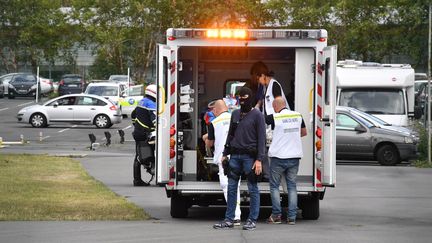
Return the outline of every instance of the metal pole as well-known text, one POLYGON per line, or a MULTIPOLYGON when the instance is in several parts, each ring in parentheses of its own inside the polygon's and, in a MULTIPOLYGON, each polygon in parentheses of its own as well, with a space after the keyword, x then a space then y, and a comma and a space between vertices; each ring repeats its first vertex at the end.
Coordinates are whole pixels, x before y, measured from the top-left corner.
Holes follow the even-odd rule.
POLYGON ((432 12, 432 5, 430 2, 429 7, 429 23, 428 42, 428 96, 427 100, 428 108, 428 122, 427 120, 428 128, 428 162, 430 166, 432 164, 431 159, 431 125, 430 127, 431 113, 430 103, 431 99, 430 97, 431 75, 431 27, 432 23, 431 22, 432 16, 431 18, 432 12))
POLYGON ((130 87, 130 69, 128 66, 128 75, 127 73, 128 77, 128 87, 130 87))
POLYGON ((37 68, 37 80, 36 95, 36 103, 38 103, 39 89, 40 80, 39 75, 39 65, 37 68))

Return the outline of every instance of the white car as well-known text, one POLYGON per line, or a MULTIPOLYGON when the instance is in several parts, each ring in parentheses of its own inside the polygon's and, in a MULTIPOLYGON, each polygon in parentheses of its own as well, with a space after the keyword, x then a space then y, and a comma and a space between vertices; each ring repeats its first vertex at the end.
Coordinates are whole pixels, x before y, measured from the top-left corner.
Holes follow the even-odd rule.
POLYGON ((130 86, 135 85, 135 81, 130 77, 128 82, 128 75, 110 75, 109 79, 107 80, 110 82, 121 83, 127 86, 130 86))
POLYGON ((127 87, 126 85, 120 83, 102 82, 99 82, 95 83, 89 83, 84 93, 87 94, 91 94, 101 96, 109 100, 110 100, 122 110, 121 102, 125 96, 127 87))
POLYGON ((122 114, 125 116, 130 116, 132 112, 136 107, 141 99, 143 99, 144 95, 144 87, 141 83, 141 85, 129 86, 125 92, 126 96, 125 97, 121 99, 120 104, 122 108, 122 114))
POLYGON ((29 123, 34 127, 38 128, 47 126, 54 123, 80 123, 93 124, 99 128, 107 128, 122 121, 122 116, 120 111, 117 106, 110 101, 100 96, 84 94, 69 94, 52 99, 46 102, 42 105, 34 105, 23 108, 18 112, 17 116, 18 122, 29 123))

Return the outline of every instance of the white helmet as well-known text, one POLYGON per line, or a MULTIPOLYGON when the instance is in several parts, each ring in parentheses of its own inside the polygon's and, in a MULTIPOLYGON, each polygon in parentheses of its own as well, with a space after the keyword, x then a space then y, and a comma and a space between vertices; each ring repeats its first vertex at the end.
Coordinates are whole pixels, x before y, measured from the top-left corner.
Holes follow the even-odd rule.
POLYGON ((154 84, 150 84, 152 85, 148 85, 145 90, 145 95, 151 96, 152 97, 156 99, 157 99, 157 86, 154 84))

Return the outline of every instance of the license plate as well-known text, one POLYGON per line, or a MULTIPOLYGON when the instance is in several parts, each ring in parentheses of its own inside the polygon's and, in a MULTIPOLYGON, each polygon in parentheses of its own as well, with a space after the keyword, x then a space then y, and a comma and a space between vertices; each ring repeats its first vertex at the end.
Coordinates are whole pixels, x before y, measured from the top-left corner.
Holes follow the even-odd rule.
POLYGON ((68 87, 78 87, 78 85, 76 84, 69 84, 68 87))
POLYGON ((27 93, 27 90, 18 90, 18 93, 27 93))

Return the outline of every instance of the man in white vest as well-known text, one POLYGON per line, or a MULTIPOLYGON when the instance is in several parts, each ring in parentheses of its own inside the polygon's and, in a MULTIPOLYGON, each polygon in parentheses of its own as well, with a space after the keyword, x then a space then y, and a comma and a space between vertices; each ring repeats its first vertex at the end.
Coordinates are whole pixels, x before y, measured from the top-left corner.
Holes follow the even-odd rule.
POLYGON ((296 221, 297 201, 297 195, 296 178, 299 166, 299 162, 303 154, 301 137, 306 136, 307 131, 301 114, 295 111, 292 111, 287 108, 286 101, 281 97, 276 97, 272 103, 272 107, 276 113, 267 117, 267 123, 271 125, 273 130, 273 138, 268 153, 270 160, 270 190, 272 202, 272 213, 266 222, 280 225, 282 212, 281 208, 279 187, 283 176, 286 179, 288 192, 288 201, 287 224, 294 225, 296 221))
MULTIPOLYGON (((223 191, 225 199, 227 202, 228 177, 225 175, 221 160, 223 156, 222 155, 227 137, 230 124, 231 115, 228 111, 228 108, 226 104, 223 100, 217 100, 214 104, 212 111, 216 118, 211 121, 209 125, 207 134, 203 135, 203 139, 207 147, 210 148, 214 145, 214 151, 213 162, 218 165, 219 169, 219 175, 220 185, 223 191)), ((234 226, 240 226, 240 217, 241 213, 240 206, 240 193, 238 188, 237 195, 237 203, 235 211, 234 226)))

